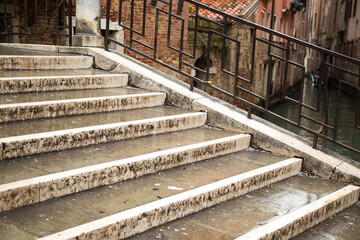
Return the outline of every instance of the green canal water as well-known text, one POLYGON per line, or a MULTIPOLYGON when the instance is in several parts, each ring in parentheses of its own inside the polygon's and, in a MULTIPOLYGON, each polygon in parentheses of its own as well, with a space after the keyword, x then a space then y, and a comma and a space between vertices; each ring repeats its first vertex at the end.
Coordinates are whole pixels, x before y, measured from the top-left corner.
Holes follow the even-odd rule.
MULTIPOLYGON (((339 119, 338 141, 357 149, 360 149, 360 130, 355 128, 356 102, 356 98, 346 93, 341 93, 341 99, 339 119)), ((270 110, 275 113, 297 122, 298 118, 297 117, 299 109, 297 105, 288 101, 283 103, 270 110)), ((310 81, 306 79, 304 89, 304 102, 308 105, 315 107, 317 106, 318 88, 312 85, 310 81)), ((335 126, 335 119, 338 90, 334 88, 330 88, 329 93, 329 125, 335 126)), ((312 141, 314 136, 305 131, 268 116, 262 116, 266 119, 277 125, 281 126, 312 141)), ((328 142, 326 147, 352 159, 360 162, 360 154, 347 150, 333 143, 328 142)), ((302 113, 320 121, 322 116, 318 113, 309 109, 304 108, 302 113)), ((303 118, 302 123, 303 125, 314 130, 318 130, 320 126, 313 122, 303 118)), ((299 100, 300 91, 298 91, 293 98, 299 100)), ((329 130, 328 135, 332 137, 334 136, 334 131, 329 130)), ((319 148, 322 148, 323 141, 319 139, 319 148)))

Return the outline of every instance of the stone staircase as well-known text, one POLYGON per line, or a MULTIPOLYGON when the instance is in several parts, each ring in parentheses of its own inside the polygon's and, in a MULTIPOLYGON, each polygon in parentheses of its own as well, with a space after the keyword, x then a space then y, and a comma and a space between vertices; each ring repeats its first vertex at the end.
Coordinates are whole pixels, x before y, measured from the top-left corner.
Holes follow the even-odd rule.
POLYGON ((254 149, 250 145, 251 136, 217 129, 206 125, 207 114, 165 105, 166 93, 148 91, 127 86, 128 75, 111 73, 93 69, 93 58, 88 56, 48 53, 0 48, 0 210, 0 239, 121 239, 131 237, 139 239, 285 239, 293 237, 357 202, 360 191, 358 187, 300 175, 302 159, 285 157, 254 149))

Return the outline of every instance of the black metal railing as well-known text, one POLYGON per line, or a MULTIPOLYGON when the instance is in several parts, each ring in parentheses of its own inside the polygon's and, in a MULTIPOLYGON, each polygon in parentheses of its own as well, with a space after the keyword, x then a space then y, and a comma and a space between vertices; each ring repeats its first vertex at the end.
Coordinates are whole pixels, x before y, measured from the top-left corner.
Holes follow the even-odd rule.
MULTIPOLYGON (((123 46, 129 53, 134 53, 143 58, 150 59, 154 62, 188 78, 190 82, 190 91, 198 83, 213 91, 220 93, 246 106, 249 119, 255 111, 270 116, 307 132, 313 136, 313 147, 317 148, 319 138, 324 140, 322 146, 326 147, 328 141, 360 155, 360 146, 358 142, 356 146, 351 146, 339 141, 338 137, 340 114, 341 88, 345 86, 352 89, 356 95, 356 106, 354 127, 353 131, 360 131, 359 117, 360 113, 360 71, 355 71, 351 69, 360 69, 360 61, 342 54, 314 45, 302 40, 276 31, 239 17, 231 15, 192 0, 179 0, 177 7, 172 0, 147 1, 143 0, 120 0, 118 15, 119 24, 125 31, 125 42, 119 42, 109 36, 110 10, 110 0, 107 0, 107 17, 105 47, 107 51, 110 42, 123 46), (320 76, 320 85, 317 89, 317 100, 315 106, 305 103, 303 94, 306 69, 304 62, 291 59, 291 51, 296 47, 304 53, 312 52, 319 56, 320 76), (298 108, 296 120, 286 118, 271 111, 270 107, 272 96, 270 85, 273 81, 274 74, 273 65, 275 60, 283 62, 284 66, 281 70, 283 74, 280 81, 282 86, 279 96, 282 100, 291 102, 298 108), (247 77, 239 74, 239 58, 242 53, 240 47, 244 42, 230 36, 227 30, 230 21, 248 28, 251 41, 244 43, 250 46, 250 72, 247 77), (221 72, 225 75, 233 79, 233 88, 227 90, 210 82, 211 44, 214 38, 220 39, 221 72), (256 79, 255 69, 260 65, 256 60, 256 51, 260 44, 265 44, 267 48, 267 80, 263 86, 265 90, 260 93, 253 90, 256 79), (345 74, 357 79, 353 82, 339 79, 338 84, 339 88, 335 120, 329 121, 329 107, 328 84, 329 78, 336 71, 341 77, 345 74), (158 49, 160 16, 164 16, 161 21, 166 21, 167 29, 166 43, 168 51, 177 56, 177 61, 176 65, 168 63, 159 58, 159 52, 165 49, 158 49), (203 50, 206 64, 206 68, 200 68, 193 63, 197 55, 201 21, 218 26, 213 29, 209 28, 205 31, 208 39, 201 39, 204 43, 203 50), (287 89, 290 85, 288 74, 290 66, 297 69, 300 83, 300 97, 297 99, 288 94, 287 89), (186 50, 183 46, 190 41, 185 38, 185 19, 181 14, 187 10, 193 22, 191 42, 186 50), (226 47, 229 43, 233 46, 230 51, 235 51, 235 66, 230 70, 223 67, 227 57, 226 47), (175 46, 171 40, 174 22, 181 27, 175 46), (320 120, 307 114, 308 111, 313 111, 320 115, 320 120), (190 74, 189 69, 203 74, 203 78, 190 74), (154 14, 154 22, 148 23, 150 13, 154 14), (206 17, 215 14, 216 20, 206 17), (347 63, 341 68, 337 62, 347 63), (138 9, 142 9, 141 17, 138 13, 138 9), (153 39, 153 44, 149 44, 149 39, 153 39), (282 39, 277 42, 273 38, 282 39), (351 64, 352 68, 345 67, 351 64)), ((204 34, 203 27, 200 34, 204 34)))
MULTIPOLYGON (((63 37, 68 38, 68 44, 72 45, 73 28, 72 23, 72 0, 0 0, 0 42, 14 42, 14 36, 24 37, 25 36, 36 36, 40 37, 44 36, 48 36, 52 44, 62 44, 63 37)), ((32 42, 26 39, 17 41, 21 42, 32 42)))

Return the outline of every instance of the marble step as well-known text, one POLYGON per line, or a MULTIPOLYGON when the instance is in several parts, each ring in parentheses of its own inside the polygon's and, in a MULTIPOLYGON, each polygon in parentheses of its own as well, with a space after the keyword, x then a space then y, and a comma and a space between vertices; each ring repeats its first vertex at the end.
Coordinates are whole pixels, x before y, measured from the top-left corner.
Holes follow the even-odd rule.
POLYGON ((62 150, 115 141, 138 137, 182 130, 199 127, 205 124, 207 114, 202 112, 191 112, 182 109, 170 107, 156 107, 140 109, 120 111, 108 113, 100 113, 84 115, 63 117, 48 119, 40 119, 29 121, 4 123, 0 125, 1 130, 0 135, 1 150, 0 160, 25 156, 42 153, 62 150))
POLYGON ((18 93, 27 92, 59 91, 67 90, 89 89, 123 87, 126 86, 128 82, 128 74, 116 74, 104 71, 89 69, 83 69, 81 70, 46 70, 38 71, 34 70, 16 71, 0 71, 0 94, 18 93))
POLYGON ((124 181, 114 184, 99 187, 86 191, 52 199, 47 201, 6 212, 0 214, 0 235, 8 239, 31 239, 46 236, 50 239, 66 239, 70 237, 67 233, 73 233, 74 240, 80 233, 80 239, 110 239, 118 236, 107 234, 117 234, 121 227, 121 234, 129 235, 137 233, 139 229, 144 230, 161 222, 167 222, 175 217, 179 217, 242 194, 297 174, 301 167, 301 159, 288 159, 284 157, 262 152, 253 152, 246 150, 243 151, 181 166, 137 178, 124 181), (109 233, 104 235, 91 236, 95 227, 101 233, 109 233), (127 218, 125 225, 120 225, 118 221, 122 221, 123 217, 127 218))
POLYGON ((128 88, 109 88, 107 89, 79 90, 52 92, 30 93, 8 94, 0 95, 0 122, 6 122, 24 120, 43 118, 50 118, 62 116, 79 115, 83 114, 107 112, 142 108, 160 106, 165 103, 166 93, 151 92, 128 88))
POLYGON ((359 239, 360 233, 360 228, 358 227, 360 223, 360 202, 346 209, 327 219, 321 223, 313 227, 293 238, 293 240, 305 240, 309 239, 316 240, 320 240, 333 239, 340 240, 359 239))
POLYGON ((46 55, 41 56, 37 55, 30 56, 28 55, 0 55, 0 70, 56 70, 65 69, 69 70, 80 69, 90 69, 93 65, 93 57, 76 55, 56 55, 52 56, 46 55))
MULTIPOLYGON (((159 226, 148 231, 133 237, 131 240, 160 239, 196 239, 201 240, 210 239, 215 240, 246 239, 256 240, 257 239, 289 239, 290 235, 304 229, 310 221, 314 223, 318 221, 325 215, 332 214, 337 211, 341 211, 344 207, 352 205, 358 194, 358 187, 350 186, 318 178, 295 176, 229 201, 177 220, 170 223, 159 226), (283 229, 283 222, 293 222, 295 213, 305 216, 310 213, 311 217, 298 218, 294 223, 293 228, 283 229), (270 224, 274 229, 282 229, 279 231, 268 231, 270 224), (323 206, 318 208, 314 206, 323 206), (321 211, 316 213, 317 209, 321 211)), ((310 237, 308 239, 314 239, 310 237)))
MULTIPOLYGON (((128 158, 114 160, 95 165, 91 165, 84 167, 31 178, 0 185, 0 212, 12 210, 20 207, 79 192, 106 185, 112 184, 129 179, 135 178, 157 172, 187 164, 240 151, 249 147, 250 139, 250 135, 237 135, 169 149, 149 153, 128 158)), ((139 141, 133 147, 140 148, 139 141)), ((160 147, 166 143, 158 142, 160 147)), ((7 168, 0 170, 6 172, 7 168)), ((188 130, 188 134, 193 134, 188 130)), ((22 172, 18 170, 20 176, 22 172)), ((193 133, 200 132, 195 130, 193 133)), ((15 169, 9 169, 11 172, 15 169)))
POLYGON ((270 222, 236 239, 237 240, 249 240, 258 239, 262 240, 273 239, 288 239, 292 238, 332 216, 353 205, 358 201, 360 194, 360 187, 349 185, 317 200, 311 203, 270 222))

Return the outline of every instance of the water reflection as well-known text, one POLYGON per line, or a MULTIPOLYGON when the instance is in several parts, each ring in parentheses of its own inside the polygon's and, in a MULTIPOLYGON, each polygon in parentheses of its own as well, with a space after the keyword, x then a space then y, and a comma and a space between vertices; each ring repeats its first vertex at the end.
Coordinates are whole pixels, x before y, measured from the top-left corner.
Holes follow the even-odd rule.
MULTIPOLYGON (((341 98, 339 118, 338 141, 360 150, 360 130, 355 128, 356 100, 357 99, 345 93, 341 93, 341 98)), ((272 111, 296 122, 298 121, 298 113, 299 109, 296 104, 290 102, 286 102, 272 109, 272 111)), ((304 88, 304 102, 308 105, 315 107, 317 106, 318 94, 319 88, 313 86, 310 81, 306 80, 304 88)), ((335 119, 338 90, 334 88, 330 88, 329 93, 329 125, 335 126, 335 119)), ((264 116, 264 118, 295 133, 296 133, 312 141, 313 137, 310 133, 292 126, 283 122, 267 116, 264 116)), ((328 142, 328 148, 348 157, 360 162, 360 155, 345 149, 335 144, 328 142)), ((322 116, 321 113, 321 107, 319 113, 305 107, 302 111, 303 114, 321 121, 322 116)), ((320 126, 312 121, 303 118, 302 123, 303 125, 314 130, 318 130, 320 126)), ((329 130, 328 135, 332 137, 334 136, 334 131, 329 130)), ((300 94, 299 92, 293 97, 298 100, 300 94)), ((319 144, 323 144, 321 140, 319 144)))

